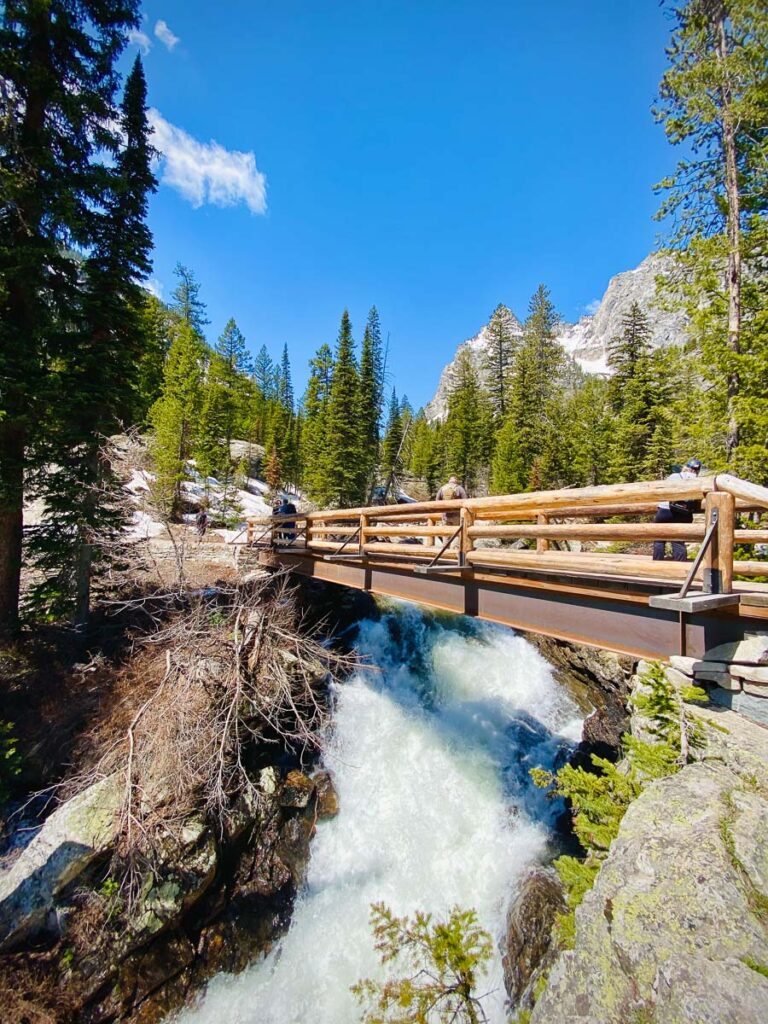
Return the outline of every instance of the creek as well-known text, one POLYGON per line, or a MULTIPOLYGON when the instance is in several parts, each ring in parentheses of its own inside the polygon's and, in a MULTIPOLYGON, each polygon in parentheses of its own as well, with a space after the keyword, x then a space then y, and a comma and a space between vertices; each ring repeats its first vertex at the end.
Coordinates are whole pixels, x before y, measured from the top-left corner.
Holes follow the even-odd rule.
MULTIPOLYGON (((340 814, 316 828, 306 883, 297 900, 289 931, 270 954, 237 976, 217 975, 195 1004, 178 1018, 184 1024, 358 1024, 362 1013, 349 988, 361 977, 383 977, 370 928, 370 904, 382 900, 397 914, 412 914, 418 909, 445 917, 453 905, 474 909, 497 945, 503 938, 507 906, 525 869, 551 855, 554 823, 559 808, 529 781, 529 767, 560 765, 581 735, 582 717, 572 697, 555 680, 550 666, 521 635, 462 617, 434 615, 411 605, 386 603, 379 619, 360 622, 355 646, 364 663, 352 677, 334 687, 333 725, 327 736, 322 760, 332 773, 340 801, 340 814)), ((506 1020, 501 954, 497 952, 482 985, 486 1015, 493 1024, 506 1020)))

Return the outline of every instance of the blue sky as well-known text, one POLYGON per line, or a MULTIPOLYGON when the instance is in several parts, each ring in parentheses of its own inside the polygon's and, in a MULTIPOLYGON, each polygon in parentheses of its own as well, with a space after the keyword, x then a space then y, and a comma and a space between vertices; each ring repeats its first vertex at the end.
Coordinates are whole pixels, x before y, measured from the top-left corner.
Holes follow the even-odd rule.
POLYGON ((439 374, 461 340, 476 333, 500 300, 524 317, 530 295, 543 280, 563 318, 575 321, 618 272, 636 266, 654 246, 658 233, 652 184, 672 169, 677 157, 649 112, 664 65, 670 26, 656 0, 547 0, 271 0, 230 0, 215 5, 194 0, 147 0, 141 34, 128 49, 126 61, 143 48, 157 143, 166 155, 157 172, 163 180, 149 212, 155 243, 154 280, 168 299, 177 260, 193 268, 209 308, 211 341, 234 315, 253 351, 265 343, 276 356, 288 342, 297 392, 305 385, 308 360, 322 342, 334 343, 342 310, 349 308, 358 341, 370 305, 378 305, 384 334, 390 333, 390 381, 418 407, 432 396, 439 374))

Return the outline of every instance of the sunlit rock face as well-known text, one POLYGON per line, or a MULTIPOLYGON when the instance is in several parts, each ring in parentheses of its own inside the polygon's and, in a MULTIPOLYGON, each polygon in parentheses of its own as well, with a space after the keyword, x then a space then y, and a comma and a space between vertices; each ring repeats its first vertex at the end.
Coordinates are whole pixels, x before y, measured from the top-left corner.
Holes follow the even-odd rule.
MULTIPOLYGON (((609 373, 607 354, 610 340, 621 333, 623 317, 635 301, 639 304, 648 318, 652 344, 657 347, 684 343, 687 319, 683 313, 662 309, 657 296, 657 277, 670 275, 673 267, 669 258, 659 254, 650 254, 637 268, 620 273, 611 279, 595 312, 582 317, 576 324, 562 323, 557 337, 567 351, 587 373, 609 373)), ((442 372, 435 396, 425 409, 428 419, 443 419, 447 412, 447 400, 454 377, 459 353, 466 348, 481 377, 485 375, 485 358, 490 341, 487 324, 477 334, 461 344, 454 359, 442 372)), ((502 307, 507 318, 510 331, 514 336, 522 336, 522 324, 511 310, 502 307)))

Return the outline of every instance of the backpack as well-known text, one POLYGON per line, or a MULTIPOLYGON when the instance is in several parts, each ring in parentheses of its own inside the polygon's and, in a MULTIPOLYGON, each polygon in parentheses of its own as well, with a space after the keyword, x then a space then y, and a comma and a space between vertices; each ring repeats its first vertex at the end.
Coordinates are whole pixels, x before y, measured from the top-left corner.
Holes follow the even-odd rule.
POLYGON ((458 486, 448 483, 441 488, 442 500, 453 500, 457 495, 458 486))

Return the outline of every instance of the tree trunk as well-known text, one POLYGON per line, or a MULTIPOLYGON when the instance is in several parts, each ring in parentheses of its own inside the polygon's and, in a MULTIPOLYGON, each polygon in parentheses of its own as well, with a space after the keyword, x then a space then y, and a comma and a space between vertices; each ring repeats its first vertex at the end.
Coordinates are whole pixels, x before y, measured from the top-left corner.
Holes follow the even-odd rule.
POLYGON ((0 417, 0 635, 14 633, 18 628, 19 594, 22 557, 24 478, 28 425, 33 422, 31 406, 39 385, 40 369, 36 344, 40 306, 39 292, 42 267, 31 262, 29 256, 30 243, 39 239, 43 214, 38 185, 38 167, 41 154, 46 152, 44 128, 47 111, 46 73, 51 69, 50 36, 52 15, 49 5, 39 5, 30 33, 29 62, 34 71, 31 75, 19 137, 19 151, 24 155, 26 182, 16 198, 15 221, 11 234, 11 249, 15 256, 4 270, 5 303, 0 312, 3 318, 6 338, 4 408, 0 417))
POLYGON ((11 422, 0 421, 0 534, 0 636, 14 634, 18 628, 19 596, 22 555, 23 513, 23 479, 25 447, 23 430, 11 422))
MULTIPOLYGON (((726 193, 728 207, 727 222, 728 260, 727 271, 728 309, 728 348, 733 356, 738 357, 740 350, 741 298, 740 205, 740 200, 737 165, 737 148, 732 106, 732 89, 727 68, 728 44, 725 21, 725 11, 720 7, 715 24, 718 56, 722 66, 723 80, 721 89, 722 109, 722 135, 726 193)), ((738 364, 734 359, 735 365, 730 366, 727 373, 727 414, 726 457, 728 464, 732 462, 739 443, 739 423, 736 409, 740 388, 740 378, 738 364)))

